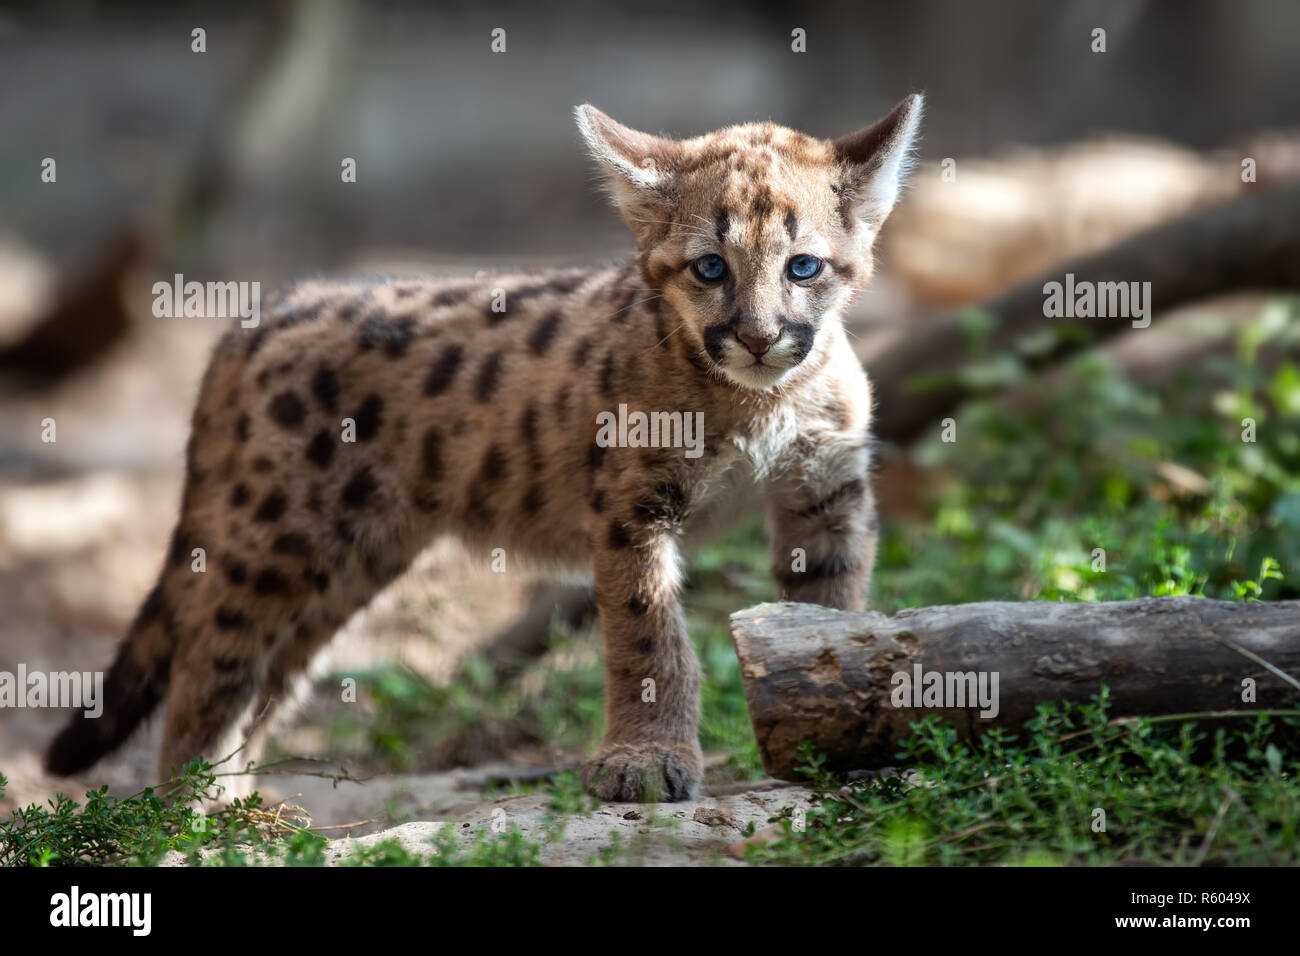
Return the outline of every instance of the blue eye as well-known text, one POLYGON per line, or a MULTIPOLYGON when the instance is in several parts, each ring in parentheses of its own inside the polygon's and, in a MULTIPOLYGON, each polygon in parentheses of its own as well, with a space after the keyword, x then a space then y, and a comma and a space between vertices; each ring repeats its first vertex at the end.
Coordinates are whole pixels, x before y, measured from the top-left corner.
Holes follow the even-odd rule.
POLYGON ((707 254, 698 258, 692 262, 692 269, 697 277, 703 281, 711 283, 719 281, 727 274, 727 266, 725 260, 717 254, 707 254))
POLYGON ((796 281, 804 281, 814 278, 822 271, 823 261, 815 256, 804 254, 792 257, 787 267, 790 278, 796 281))

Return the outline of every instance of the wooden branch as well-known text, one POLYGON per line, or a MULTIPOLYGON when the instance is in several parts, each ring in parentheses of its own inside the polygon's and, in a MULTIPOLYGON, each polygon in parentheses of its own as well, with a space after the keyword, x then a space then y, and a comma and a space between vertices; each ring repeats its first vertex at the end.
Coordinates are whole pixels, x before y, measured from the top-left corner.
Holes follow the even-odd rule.
MULTIPOLYGON (((911 734, 909 724, 935 712, 950 720, 964 740, 992 726, 1018 730, 1040 702, 1060 700, 1084 702, 1104 684, 1109 687, 1115 717, 1291 706, 1300 696, 1294 679, 1300 672, 1300 601, 1232 603, 1183 596, 1088 604, 991 602, 904 610, 891 617, 877 612, 852 613, 799 603, 764 604, 733 614, 730 623, 763 765, 775 778, 798 779, 796 750, 805 738, 827 755, 829 769, 845 771, 893 764, 899 741, 911 734), (945 675, 974 674, 976 682, 964 706, 915 706, 932 673, 945 675), (1256 681, 1256 702, 1242 703, 1244 679, 1256 681), (989 696, 977 701, 980 673, 989 696)), ((970 682, 953 680, 951 690, 970 688, 970 682)), ((950 695, 943 703, 961 703, 950 695)))
MULTIPOLYGON (((1168 221, 1094 254, 1067 262, 975 308, 992 315, 997 322, 987 340, 988 355, 1020 354, 1028 367, 1040 367, 1103 339, 1132 329, 1131 322, 1124 318, 1057 319, 1044 317, 1044 283, 1072 273, 1078 282, 1150 282, 1152 323, 1172 307, 1227 292, 1248 289, 1300 289, 1300 184, 1263 190, 1168 221), (1028 334, 1069 321, 1093 333, 1082 341, 1061 339, 1049 352, 1023 355, 1020 343, 1028 334)), ((924 324, 868 365, 878 404, 872 432, 879 438, 900 443, 909 441, 955 408, 970 393, 955 381, 957 373, 969 360, 961 318, 963 309, 924 324), (948 383, 918 392, 915 384, 923 377, 948 383)))

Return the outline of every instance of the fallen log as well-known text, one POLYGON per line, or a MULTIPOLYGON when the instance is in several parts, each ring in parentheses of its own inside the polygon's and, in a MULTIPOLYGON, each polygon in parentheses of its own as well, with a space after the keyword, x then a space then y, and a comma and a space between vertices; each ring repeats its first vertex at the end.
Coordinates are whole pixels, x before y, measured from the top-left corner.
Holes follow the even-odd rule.
POLYGON ((1300 601, 1232 603, 1189 597, 1165 597, 1089 604, 991 602, 909 609, 890 616, 877 612, 847 612, 796 603, 763 604, 731 615, 731 629, 763 766, 774 777, 796 780, 797 748, 806 739, 827 756, 827 769, 844 771, 884 766, 896 762, 897 744, 911 733, 909 724, 935 712, 951 722, 963 740, 992 727, 1019 729, 1040 702, 1062 700, 1085 702, 1104 684, 1110 689, 1113 717, 1295 706, 1300 692, 1300 601), (1255 702, 1243 703, 1244 680, 1255 681, 1255 702))

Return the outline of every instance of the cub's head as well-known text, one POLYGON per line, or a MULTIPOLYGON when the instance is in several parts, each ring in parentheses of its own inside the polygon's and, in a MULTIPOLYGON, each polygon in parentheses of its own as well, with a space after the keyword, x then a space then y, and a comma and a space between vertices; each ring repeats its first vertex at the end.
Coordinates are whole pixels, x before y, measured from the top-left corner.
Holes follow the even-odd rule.
POLYGON ((820 140, 771 123, 742 124, 689 140, 672 140, 628 129, 588 104, 576 108, 579 129, 604 170, 614 202, 637 237, 645 280, 672 305, 681 325, 673 331, 702 362, 736 386, 758 390, 774 387, 808 356, 839 320, 843 309, 866 283, 873 269, 872 243, 898 196, 922 113, 922 96, 912 94, 876 124, 835 141, 820 140))

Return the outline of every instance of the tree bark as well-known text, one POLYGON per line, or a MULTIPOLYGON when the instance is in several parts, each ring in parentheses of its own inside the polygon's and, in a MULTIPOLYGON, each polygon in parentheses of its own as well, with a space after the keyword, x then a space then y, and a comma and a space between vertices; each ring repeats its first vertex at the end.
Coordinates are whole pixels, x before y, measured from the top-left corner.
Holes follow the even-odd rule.
MULTIPOLYGON (((1044 317, 1044 282, 1063 281, 1066 272, 1074 274, 1076 282, 1150 282, 1150 313, 1153 323, 1175 306, 1227 292, 1248 289, 1300 289, 1300 184, 1264 190, 1171 220, 1096 253, 1065 263, 974 308, 992 315, 996 323, 983 347, 987 355, 1019 355, 1029 368, 1045 366, 1105 338, 1132 329, 1131 321, 1123 318, 1060 319, 1044 317), (1061 337, 1053 348, 1031 354, 1022 347, 1026 335, 1069 321, 1091 333, 1080 339, 1061 337)), ((878 404, 872 431, 879 438, 900 443, 910 441, 971 394, 955 378, 970 358, 961 318, 965 308, 931 321, 868 364, 878 404), (922 376, 931 382, 924 390, 917 387, 922 376)))
MULTIPOLYGON (((843 771, 893 764, 898 743, 910 734, 910 723, 936 712, 952 723, 963 740, 994 726, 1018 730, 1040 702, 1060 700, 1086 702, 1104 683, 1110 690, 1112 717, 1292 706, 1300 695, 1298 689, 1260 662, 1265 662, 1291 675, 1300 674, 1300 601, 1232 603, 1185 596, 1087 604, 990 602, 903 610, 892 617, 876 612, 850 613, 806 604, 763 604, 732 615, 731 631, 740 662, 751 718, 765 769, 774 777, 796 780, 797 747, 806 739, 827 756, 827 768, 843 771), (964 706, 919 706, 897 674, 919 687, 918 673, 983 674, 993 707, 967 699, 964 706), (1243 704, 1243 680, 1255 681, 1256 702, 1243 704), (895 695, 909 706, 895 706, 895 695)), ((943 703, 960 705, 961 699, 950 695, 943 703)))

